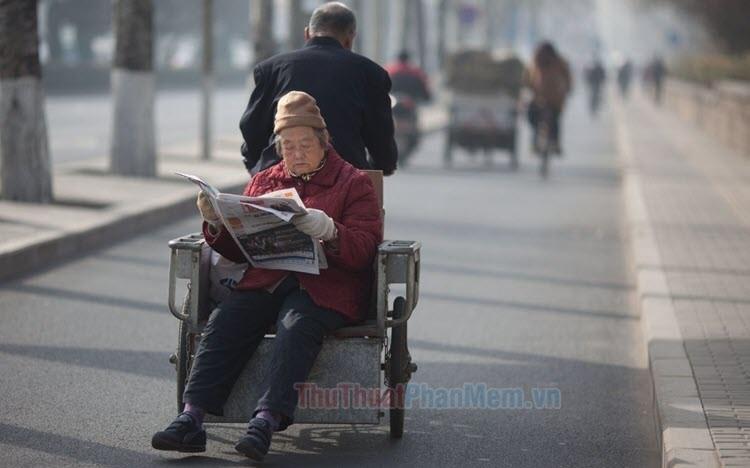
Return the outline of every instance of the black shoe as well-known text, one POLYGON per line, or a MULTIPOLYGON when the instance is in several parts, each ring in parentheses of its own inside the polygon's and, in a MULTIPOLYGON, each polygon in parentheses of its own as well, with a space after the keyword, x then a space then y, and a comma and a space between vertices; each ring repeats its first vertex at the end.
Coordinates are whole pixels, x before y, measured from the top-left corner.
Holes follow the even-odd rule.
POLYGON ((152 448, 159 450, 163 450, 193 453, 198 452, 204 452, 206 449, 206 432, 201 428, 190 414, 183 412, 163 431, 157 432, 152 438, 152 448))
POLYGON ((265 419, 256 417, 250 420, 246 434, 238 442, 235 447, 238 452, 256 461, 261 461, 267 453, 269 449, 272 435, 271 423, 265 419))

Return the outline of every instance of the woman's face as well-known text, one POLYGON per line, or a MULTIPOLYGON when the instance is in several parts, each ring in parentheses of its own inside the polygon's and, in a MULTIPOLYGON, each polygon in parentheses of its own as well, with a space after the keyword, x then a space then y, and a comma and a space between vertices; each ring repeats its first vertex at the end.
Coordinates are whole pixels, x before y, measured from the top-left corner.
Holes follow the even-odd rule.
POLYGON ((316 136, 312 127, 306 127, 300 126, 285 128, 279 132, 280 143, 283 161, 288 170, 297 175, 303 175, 317 169, 325 154, 325 149, 316 136))

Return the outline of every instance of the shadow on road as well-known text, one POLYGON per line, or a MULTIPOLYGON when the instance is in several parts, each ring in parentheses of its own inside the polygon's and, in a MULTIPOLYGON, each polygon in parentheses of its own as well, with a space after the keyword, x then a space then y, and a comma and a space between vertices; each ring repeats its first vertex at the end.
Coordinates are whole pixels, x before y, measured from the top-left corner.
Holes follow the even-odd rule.
POLYGON ((84 440, 74 437, 55 434, 51 432, 45 432, 4 423, 0 423, 0 442, 5 445, 24 448, 78 461, 80 463, 94 463, 98 465, 120 467, 128 467, 143 466, 145 454, 132 450, 84 440))
POLYGON ((24 284, 13 285, 12 290, 17 293, 26 293, 35 296, 42 297, 46 296, 57 299, 62 299, 85 302, 94 304, 134 310, 142 312, 148 312, 164 314, 165 304, 120 297, 114 297, 78 291, 67 290, 55 287, 24 284))
POLYGON ((168 361, 168 354, 163 352, 113 349, 68 347, 35 345, 27 345, 0 343, 0 353, 45 360, 47 361, 99 369, 109 370, 156 378, 173 379, 174 370, 168 361))
POLYGON ((528 312, 536 312, 565 314, 608 319, 638 321, 639 317, 629 314, 603 310, 593 310, 536 304, 517 301, 512 301, 480 298, 473 296, 461 296, 443 293, 425 292, 420 293, 421 300, 428 300, 452 302, 463 304, 470 304, 494 307, 500 309, 511 309, 522 310, 528 312))
POLYGON ((431 272, 481 277, 512 279, 526 281, 551 284, 555 285, 579 287, 586 288, 598 288, 602 289, 627 292, 632 290, 633 286, 629 284, 610 282, 585 280, 578 277, 565 278, 545 275, 531 274, 519 271, 504 271, 479 267, 469 267, 446 264, 439 264, 432 262, 423 262, 421 265, 421 272, 431 272))

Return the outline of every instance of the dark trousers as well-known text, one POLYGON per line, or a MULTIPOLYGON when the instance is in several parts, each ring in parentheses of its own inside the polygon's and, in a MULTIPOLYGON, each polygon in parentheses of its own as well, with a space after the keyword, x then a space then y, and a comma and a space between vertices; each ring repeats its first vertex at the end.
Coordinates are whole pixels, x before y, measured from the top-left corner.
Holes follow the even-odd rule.
MULTIPOLYGON (((545 111, 539 104, 532 102, 528 107, 528 120, 533 129, 532 142, 537 142, 537 131, 543 117, 543 113, 545 111)), ((560 126, 560 118, 561 114, 560 110, 555 110, 550 108, 545 110, 549 112, 549 137, 550 141, 559 144, 560 126)))
POLYGON ((283 417, 281 430, 291 424, 298 399, 294 384, 304 382, 307 378, 322 345, 323 336, 344 325, 345 318, 333 310, 321 308, 313 303, 306 291, 300 289, 295 277, 291 275, 272 293, 265 291, 234 291, 212 312, 204 331, 183 397, 185 402, 199 407, 212 414, 222 414, 222 408, 238 376, 272 324, 276 324, 277 330, 267 378, 263 384, 264 392, 254 412, 264 409, 280 413, 283 417))

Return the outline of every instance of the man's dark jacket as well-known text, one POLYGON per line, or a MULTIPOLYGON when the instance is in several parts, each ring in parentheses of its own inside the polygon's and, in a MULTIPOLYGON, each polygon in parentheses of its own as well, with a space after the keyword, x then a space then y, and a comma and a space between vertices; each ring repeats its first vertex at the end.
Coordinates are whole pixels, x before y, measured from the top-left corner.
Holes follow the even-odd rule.
POLYGON ((276 105, 279 98, 293 89, 306 92, 315 98, 327 125, 335 150, 346 160, 356 167, 362 169, 379 169, 389 173, 396 169, 397 155, 389 95, 391 82, 387 72, 377 64, 369 59, 345 49, 336 39, 328 37, 312 37, 302 49, 272 57, 258 64, 254 69, 255 88, 240 122, 240 127, 245 143, 242 148, 246 167, 254 173, 272 165, 278 158, 271 143, 276 105), (368 163, 365 147, 369 152, 372 164, 368 163))

